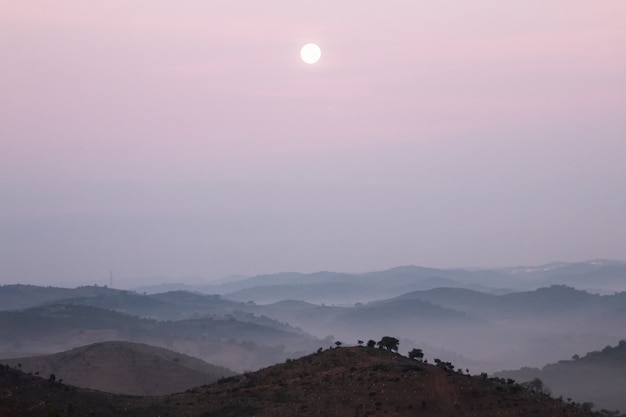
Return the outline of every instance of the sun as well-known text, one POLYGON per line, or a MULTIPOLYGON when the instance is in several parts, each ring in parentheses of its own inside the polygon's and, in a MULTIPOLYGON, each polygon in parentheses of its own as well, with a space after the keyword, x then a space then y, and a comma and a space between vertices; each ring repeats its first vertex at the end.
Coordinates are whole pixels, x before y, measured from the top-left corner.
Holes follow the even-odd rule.
POLYGON ((321 49, 317 44, 313 43, 308 43, 302 47, 301 52, 301 57, 304 62, 308 64, 314 64, 318 62, 321 57, 321 49))

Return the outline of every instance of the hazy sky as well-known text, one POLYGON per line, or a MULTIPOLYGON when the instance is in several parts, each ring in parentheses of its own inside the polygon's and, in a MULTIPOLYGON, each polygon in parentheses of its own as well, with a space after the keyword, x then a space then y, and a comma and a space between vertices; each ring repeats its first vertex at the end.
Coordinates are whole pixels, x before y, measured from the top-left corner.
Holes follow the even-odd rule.
POLYGON ((106 283, 111 269, 121 285, 166 280, 217 279, 230 274, 253 274, 286 271, 366 271, 408 264, 440 267, 517 265, 626 256, 626 0, 486 0, 328 1, 0 0, 0 283, 106 283), (322 48, 322 61, 312 66, 300 61, 299 48, 307 42, 317 42, 322 48))

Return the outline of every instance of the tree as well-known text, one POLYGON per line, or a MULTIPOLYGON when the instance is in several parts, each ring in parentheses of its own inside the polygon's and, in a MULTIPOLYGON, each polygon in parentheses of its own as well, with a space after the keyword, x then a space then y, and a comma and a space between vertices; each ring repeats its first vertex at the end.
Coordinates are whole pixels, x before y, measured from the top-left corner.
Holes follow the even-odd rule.
POLYGON ((391 351, 398 351, 399 340, 397 338, 388 336, 384 336, 377 344, 380 349, 385 349, 391 351))
POLYGON ((596 405, 592 402, 583 402, 581 405, 582 409, 585 411, 590 412, 594 407, 596 405))
POLYGON ((420 361, 422 361, 424 354, 422 350, 422 349, 413 348, 408 354, 408 357, 411 359, 416 359, 420 361))
POLYGON ((342 343, 343 342, 337 341, 336 340, 335 344, 337 348, 341 347, 342 343))
POLYGON ((521 385, 531 391, 537 393, 542 393, 549 394, 550 391, 548 387, 545 386, 542 380, 538 378, 535 378, 530 381, 522 383, 521 385))
POLYGON ((374 348, 376 346, 376 342, 375 341, 370 339, 367 343, 367 347, 372 348, 374 348))
POLYGON ((358 346, 362 346, 364 342, 365 341, 359 340, 358 341, 357 340, 358 346))

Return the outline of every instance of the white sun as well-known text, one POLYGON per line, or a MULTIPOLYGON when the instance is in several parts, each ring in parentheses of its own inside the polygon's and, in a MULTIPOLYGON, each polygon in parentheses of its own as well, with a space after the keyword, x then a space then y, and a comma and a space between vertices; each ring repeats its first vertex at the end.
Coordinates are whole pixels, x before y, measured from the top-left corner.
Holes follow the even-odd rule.
POLYGON ((314 64, 320 60, 321 54, 321 49, 316 43, 310 43, 303 46, 301 50, 301 57, 304 62, 308 64, 314 64))

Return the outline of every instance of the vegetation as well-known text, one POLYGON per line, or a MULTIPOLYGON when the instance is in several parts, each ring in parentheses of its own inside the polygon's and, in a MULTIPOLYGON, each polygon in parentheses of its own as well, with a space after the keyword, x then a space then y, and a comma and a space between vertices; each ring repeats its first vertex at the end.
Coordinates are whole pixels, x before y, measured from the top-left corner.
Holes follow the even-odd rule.
POLYGON ((399 341, 397 338, 389 336, 384 336, 381 340, 376 343, 376 344, 379 348, 380 349, 384 349, 389 351, 393 351, 397 352, 399 348, 399 341))
POLYGON ((422 349, 415 348, 410 351, 409 350, 408 357, 411 359, 415 359, 421 361, 423 360, 424 356, 422 349))

